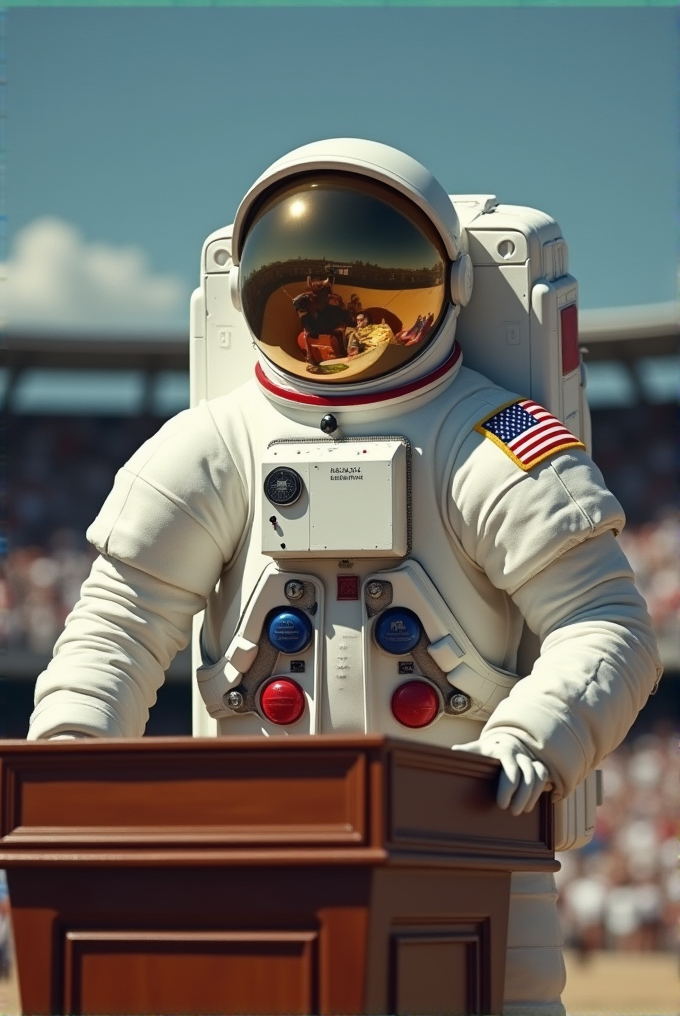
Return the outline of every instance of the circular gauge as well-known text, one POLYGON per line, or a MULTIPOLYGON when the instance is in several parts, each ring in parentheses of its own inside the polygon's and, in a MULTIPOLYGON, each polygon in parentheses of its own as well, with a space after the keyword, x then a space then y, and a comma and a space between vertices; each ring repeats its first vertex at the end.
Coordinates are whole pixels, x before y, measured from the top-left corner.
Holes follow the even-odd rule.
POLYGON ((294 469, 287 467, 280 467, 271 471, 266 477, 264 483, 264 493, 270 503, 280 507, 289 506, 296 502, 302 493, 303 482, 301 477, 294 469))

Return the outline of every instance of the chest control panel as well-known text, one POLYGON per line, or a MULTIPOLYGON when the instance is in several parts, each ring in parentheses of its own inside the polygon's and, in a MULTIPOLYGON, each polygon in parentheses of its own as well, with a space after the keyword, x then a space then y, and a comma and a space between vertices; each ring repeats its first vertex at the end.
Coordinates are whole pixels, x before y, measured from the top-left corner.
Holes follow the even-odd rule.
POLYGON ((262 465, 262 552, 275 558, 309 556, 320 557, 405 557, 409 549, 410 515, 410 446, 404 437, 389 437, 330 441, 274 442, 268 447, 262 465))

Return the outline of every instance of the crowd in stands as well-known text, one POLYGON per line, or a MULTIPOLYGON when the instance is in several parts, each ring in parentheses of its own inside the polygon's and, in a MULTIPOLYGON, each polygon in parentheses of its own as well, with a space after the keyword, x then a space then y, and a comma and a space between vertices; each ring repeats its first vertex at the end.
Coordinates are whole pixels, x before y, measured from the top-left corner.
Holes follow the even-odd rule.
POLYGON ((608 486, 625 508, 628 525, 634 527, 659 520, 669 508, 678 508, 678 474, 677 409, 674 404, 638 405, 632 407, 600 409, 592 412, 593 458, 602 471, 608 486))
POLYGON ((49 653, 74 602, 95 554, 84 534, 112 485, 115 472, 158 427, 158 420, 144 418, 28 417, 8 417, 6 443, 11 449, 5 480, 8 492, 7 527, 8 544, 0 586, 0 644, 8 650, 25 650, 40 654, 49 653))
POLYGON ((566 945, 576 948, 584 958, 592 951, 604 948, 635 951, 672 950, 677 948, 680 916, 680 871, 678 867, 678 818, 680 771, 677 734, 669 723, 622 745, 603 762, 604 803, 598 810, 594 839, 586 847, 558 855, 563 868, 556 876, 566 945))
POLYGON ((620 536, 620 543, 635 573, 637 585, 645 598, 660 645, 662 655, 666 655, 666 664, 678 669, 680 654, 680 521, 676 512, 670 510, 661 519, 638 526, 628 526, 620 536))
POLYGON ((86 577, 96 553, 83 539, 81 534, 69 527, 53 532, 46 548, 32 545, 10 549, 6 561, 6 573, 2 581, 1 592, 3 609, 0 618, 2 643, 8 651, 23 650, 42 655, 50 654, 68 613, 77 600, 82 583, 86 577))

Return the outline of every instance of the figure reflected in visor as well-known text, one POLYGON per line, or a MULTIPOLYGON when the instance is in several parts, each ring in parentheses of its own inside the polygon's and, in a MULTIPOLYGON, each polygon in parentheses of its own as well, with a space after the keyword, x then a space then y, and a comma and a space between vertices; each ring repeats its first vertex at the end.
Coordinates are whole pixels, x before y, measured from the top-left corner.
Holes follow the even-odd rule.
POLYGON ((396 339, 392 330, 384 319, 378 324, 374 324, 368 311, 360 311, 357 315, 355 328, 348 330, 346 334, 347 344, 347 356, 351 358, 369 349, 373 349, 386 343, 396 344, 396 339))
MULTIPOLYGON (((341 296, 333 292, 333 280, 328 277, 319 281, 307 276, 307 289, 293 298, 292 302, 303 328, 298 337, 298 345, 305 355, 308 372, 319 372, 319 365, 323 362, 332 359, 339 360, 346 355, 345 329, 353 323, 353 316, 345 306, 341 296)), ((339 370, 347 365, 337 365, 339 370)))
POLYGON ((414 345, 420 342, 427 336, 431 329, 434 321, 434 315, 431 313, 426 316, 418 315, 414 324, 410 329, 401 331, 397 333, 396 338, 397 342, 402 345, 409 346, 414 345))

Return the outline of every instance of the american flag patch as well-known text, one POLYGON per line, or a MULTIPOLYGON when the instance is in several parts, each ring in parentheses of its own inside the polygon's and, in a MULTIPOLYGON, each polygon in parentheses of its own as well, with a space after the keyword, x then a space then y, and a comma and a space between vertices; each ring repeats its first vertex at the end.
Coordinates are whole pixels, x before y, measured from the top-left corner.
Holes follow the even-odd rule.
POLYGON ((584 444, 578 439, 557 419, 545 409, 530 399, 520 399, 503 407, 477 424, 474 429, 497 444, 522 470, 527 471, 554 453, 571 448, 585 448, 584 444))

